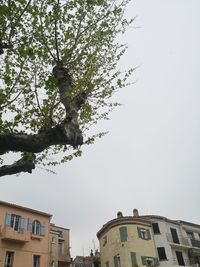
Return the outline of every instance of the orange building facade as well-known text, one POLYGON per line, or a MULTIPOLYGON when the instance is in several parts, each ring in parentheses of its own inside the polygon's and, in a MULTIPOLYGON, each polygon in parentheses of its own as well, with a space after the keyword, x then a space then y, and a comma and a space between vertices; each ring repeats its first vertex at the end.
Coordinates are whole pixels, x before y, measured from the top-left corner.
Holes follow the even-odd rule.
POLYGON ((59 253, 53 261, 52 255, 57 253, 53 250, 59 250, 58 238, 55 241, 55 246, 52 246, 52 228, 57 226, 50 225, 51 215, 43 212, 20 206, 1 201, 0 202, 0 267, 45 267, 49 266, 56 267, 68 266, 70 259, 69 253, 64 256, 65 252, 69 252, 69 230, 64 229, 57 234, 57 237, 62 234, 62 244, 65 244, 65 251, 63 250, 61 257, 63 259, 59 265, 59 253), (64 231, 66 235, 63 235, 64 231), (67 239, 66 241, 63 236, 67 239))

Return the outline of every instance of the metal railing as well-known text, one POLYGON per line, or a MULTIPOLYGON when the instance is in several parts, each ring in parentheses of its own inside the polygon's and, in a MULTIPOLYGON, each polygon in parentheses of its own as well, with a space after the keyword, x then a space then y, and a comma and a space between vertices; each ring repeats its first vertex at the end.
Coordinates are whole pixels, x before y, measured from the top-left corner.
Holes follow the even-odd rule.
POLYGON ((189 246, 190 246, 190 243, 188 238, 185 238, 181 236, 178 236, 177 242, 175 242, 171 234, 172 233, 168 233, 166 234, 167 240, 168 242, 182 245, 189 246))
MULTIPOLYGON (((183 259, 184 261, 185 266, 194 267, 200 267, 200 265, 198 263, 194 264, 195 263, 191 264, 191 262, 187 259, 185 258, 183 259)), ((172 261, 172 265, 179 265, 178 260, 175 258, 173 258, 172 261)))

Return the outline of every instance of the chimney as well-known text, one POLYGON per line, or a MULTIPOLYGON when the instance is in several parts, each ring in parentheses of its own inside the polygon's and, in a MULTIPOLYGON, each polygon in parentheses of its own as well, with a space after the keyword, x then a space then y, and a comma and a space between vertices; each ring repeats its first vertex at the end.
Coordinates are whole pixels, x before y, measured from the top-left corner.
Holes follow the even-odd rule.
POLYGON ((134 217, 138 217, 139 215, 138 209, 133 209, 133 215, 134 217))
POLYGON ((117 218, 123 217, 123 215, 121 211, 118 211, 117 216, 117 218))

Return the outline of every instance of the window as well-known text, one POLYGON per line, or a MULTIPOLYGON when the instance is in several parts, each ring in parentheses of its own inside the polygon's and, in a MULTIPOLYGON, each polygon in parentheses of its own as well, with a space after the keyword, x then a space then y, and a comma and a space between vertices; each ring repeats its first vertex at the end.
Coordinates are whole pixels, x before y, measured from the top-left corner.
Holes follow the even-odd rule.
POLYGON ((105 262, 105 267, 109 267, 109 262, 107 262, 109 261, 105 262))
POLYGON ((179 244, 180 243, 179 240, 177 232, 178 231, 174 228, 170 228, 171 233, 174 244, 175 243, 179 244))
POLYGON ((18 215, 14 214, 6 214, 5 221, 6 226, 8 226, 12 228, 14 229, 12 230, 19 232, 23 232, 24 228, 24 225, 25 219, 18 215))
POLYGON ((167 260, 165 249, 164 247, 157 247, 158 255, 159 256, 159 260, 167 260))
POLYGON ((141 256, 142 261, 143 265, 150 266, 159 266, 159 262, 158 258, 149 257, 145 256, 141 256))
POLYGON ((127 227, 121 227, 119 228, 120 234, 121 243, 122 242, 126 242, 127 240, 127 235, 128 237, 127 232, 127 227))
POLYGON ((154 234, 160 234, 159 224, 157 223, 152 223, 153 230, 154 234))
POLYGON ((21 216, 20 216, 13 214, 11 216, 11 226, 15 231, 19 231, 20 229, 21 216))
POLYGON ((38 255, 33 255, 33 267, 40 267, 40 256, 38 255))
POLYGON ((34 220, 32 224, 32 233, 36 235, 41 235, 41 225, 39 221, 38 220, 34 220))
POLYGON ((28 231, 32 233, 33 235, 44 236, 45 236, 45 224, 41 224, 38 220, 33 220, 30 218, 28 218, 28 222, 27 227, 28 231))
POLYGON ((58 244, 58 254, 61 255, 63 254, 63 242, 59 241, 58 244))
POLYGON ((194 235, 193 232, 186 232, 188 238, 190 239, 194 239, 194 235))
POLYGON ((153 266, 154 264, 154 262, 152 258, 146 258, 146 265, 149 266, 153 266))
POLYGON ((185 263, 183 257, 182 252, 178 251, 176 251, 176 255, 178 263, 178 265, 183 266, 185 266, 185 263))
POLYGON ((14 252, 11 252, 7 251, 6 254, 5 258, 5 262, 4 267, 13 267, 14 256, 14 252))
POLYGON ((151 237, 149 229, 139 228, 138 226, 138 232, 139 238, 146 240, 152 239, 151 238, 151 237))
POLYGON ((115 257, 114 255, 114 267, 121 267, 120 259, 120 255, 118 253, 115 257))

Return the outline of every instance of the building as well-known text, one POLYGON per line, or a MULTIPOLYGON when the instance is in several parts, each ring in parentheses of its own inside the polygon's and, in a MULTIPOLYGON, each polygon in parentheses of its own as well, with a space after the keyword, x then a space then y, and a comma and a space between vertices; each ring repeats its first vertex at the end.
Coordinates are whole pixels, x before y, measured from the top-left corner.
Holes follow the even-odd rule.
POLYGON ((50 224, 50 262, 52 267, 56 267, 57 266, 62 267, 66 267, 70 266, 71 261, 70 254, 69 233, 69 229, 59 227, 53 224, 50 224))
POLYGON ((150 221, 144 218, 140 218, 137 213, 137 210, 134 211, 135 216, 123 216, 121 212, 118 211, 117 218, 108 222, 98 231, 97 236, 99 240, 100 244, 101 264, 102 267, 135 267, 147 265, 150 266, 158 266, 159 262, 154 242, 152 230, 151 223, 150 221))
POLYGON ((93 251, 91 249, 91 253, 90 256, 76 256, 74 260, 72 262, 72 267, 100 267, 100 255, 98 251, 96 249, 95 254, 96 255, 93 255, 93 251))
POLYGON ((172 266, 176 267, 181 266, 200 267, 200 225, 195 224, 188 222, 175 220, 171 220, 165 217, 150 215, 152 216, 140 216, 149 219, 152 223, 152 227, 154 234, 154 238, 157 251, 161 266, 165 267, 172 266))
POLYGON ((154 215, 139 216, 138 210, 134 209, 133 216, 123 217, 121 212, 118 213, 118 218, 110 221, 103 226, 97 234, 100 244, 100 249, 102 266, 111 267, 131 267, 154 266, 159 265, 162 267, 176 267, 181 266, 196 267, 200 267, 200 225, 180 220, 171 220, 165 217, 154 215))
POLYGON ((36 210, 5 202, 0 201, 0 267, 47 267, 51 266, 58 267, 69 266, 69 231, 53 225, 50 222, 52 215, 36 210), (52 256, 56 254, 55 250, 59 251, 60 247, 59 243, 62 239, 63 246, 62 255, 58 252, 56 257, 53 260, 52 256), (55 246, 50 244, 54 236, 55 246))

